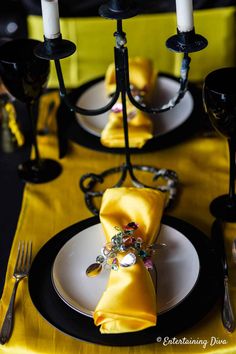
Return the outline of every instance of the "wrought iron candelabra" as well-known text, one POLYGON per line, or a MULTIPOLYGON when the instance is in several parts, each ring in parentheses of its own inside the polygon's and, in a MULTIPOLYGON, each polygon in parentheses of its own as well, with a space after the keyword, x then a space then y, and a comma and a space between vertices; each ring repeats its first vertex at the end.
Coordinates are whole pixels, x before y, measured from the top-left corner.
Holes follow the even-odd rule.
POLYGON ((132 164, 130 154, 126 99, 126 96, 134 106, 140 110, 145 112, 154 114, 167 111, 176 106, 184 96, 187 90, 190 60, 189 53, 199 51, 207 46, 207 40, 203 37, 195 33, 194 28, 186 32, 181 32, 177 29, 177 34, 169 38, 166 43, 167 48, 175 52, 183 53, 183 57, 180 72, 180 85, 179 90, 176 95, 168 102, 160 107, 148 107, 144 102, 138 102, 136 98, 132 95, 129 79, 128 50, 126 46, 126 35, 123 31, 122 25, 122 21, 137 15, 140 10, 124 0, 110 0, 108 3, 100 6, 99 11, 100 16, 110 19, 116 20, 117 25, 116 31, 114 34, 115 38, 114 59, 116 75, 116 89, 108 104, 102 107, 95 109, 84 109, 73 104, 70 100, 66 90, 60 63, 60 60, 71 55, 75 52, 76 48, 75 44, 67 40, 63 40, 60 33, 56 38, 47 38, 44 35, 44 43, 38 46, 35 50, 35 55, 46 60, 54 60, 59 84, 60 96, 67 106, 73 111, 84 115, 93 116, 101 114, 110 110, 121 96, 123 119, 123 123, 125 147, 125 163, 120 166, 108 169, 100 174, 88 173, 82 176, 80 180, 80 187, 85 194, 85 201, 90 211, 95 214, 98 214, 98 210, 94 204, 94 198, 102 196, 103 191, 94 191, 96 185, 104 182, 105 177, 114 173, 121 173, 119 180, 113 187, 121 187, 129 174, 133 186, 140 188, 145 187, 158 189, 169 193, 168 206, 171 204, 175 196, 178 180, 177 174, 174 171, 166 169, 160 169, 151 166, 135 165, 132 164), (153 181, 160 179, 164 179, 167 184, 153 187, 145 185, 138 180, 134 173, 134 170, 144 171, 153 174, 153 181))

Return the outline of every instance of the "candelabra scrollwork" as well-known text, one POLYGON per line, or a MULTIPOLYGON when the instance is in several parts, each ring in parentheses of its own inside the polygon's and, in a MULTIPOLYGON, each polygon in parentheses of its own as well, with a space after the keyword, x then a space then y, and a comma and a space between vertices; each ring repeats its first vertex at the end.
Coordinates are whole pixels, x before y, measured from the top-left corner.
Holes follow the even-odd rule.
MULTIPOLYGON (((122 173, 117 183, 111 187, 116 188, 121 187, 126 179, 128 170, 126 165, 124 164, 117 167, 111 168, 105 171, 100 174, 90 173, 84 174, 80 180, 80 189, 84 192, 85 196, 85 201, 88 208, 93 214, 97 215, 99 212, 98 206, 95 206, 94 200, 102 196, 105 191, 95 191, 93 188, 99 184, 103 184, 106 177, 113 174, 118 173, 122 173)), ((166 208, 170 208, 175 198, 177 191, 178 181, 178 177, 175 171, 167 169, 159 169, 155 167, 151 166, 137 165, 132 165, 132 168, 129 172, 131 176, 132 182, 135 187, 140 188, 150 187, 140 182, 136 177, 132 171, 135 170, 150 173, 153 175, 153 181, 161 180, 165 180, 166 183, 156 187, 151 187, 164 192, 168 193, 166 201, 166 208)))
MULTIPOLYGON (((127 175, 130 175, 131 182, 134 186, 140 188, 144 187, 155 188, 169 192, 169 200, 167 205, 171 204, 176 193, 178 178, 174 171, 147 166, 132 165, 130 157, 127 110, 126 103, 127 97, 136 108, 147 113, 157 114, 171 109, 179 103, 186 93, 188 86, 188 76, 190 65, 190 60, 189 53, 201 50, 207 46, 207 40, 203 37, 195 33, 194 28, 186 32, 177 31, 177 35, 173 36, 167 40, 166 45, 171 51, 182 53, 183 57, 180 72, 180 84, 179 89, 175 96, 165 104, 159 107, 149 107, 145 102, 134 97, 129 79, 129 62, 126 35, 122 27, 122 20, 135 16, 138 12, 138 9, 132 6, 125 0, 111 0, 106 4, 102 5, 99 10, 100 16, 110 19, 116 20, 117 26, 114 34, 115 40, 114 55, 114 59, 116 75, 116 89, 107 105, 94 109, 86 109, 73 104, 70 100, 68 96, 64 81, 60 63, 60 59, 67 57, 74 53, 75 49, 74 43, 63 39, 60 34, 55 38, 45 38, 44 43, 36 48, 35 54, 40 57, 49 60, 54 60, 57 75, 59 84, 59 88, 61 97, 69 109, 82 115, 95 116, 107 112, 111 109, 120 97, 123 117, 125 163, 121 166, 108 169, 100 174, 88 173, 81 177, 80 186, 85 195, 85 200, 88 207, 92 213, 97 214, 99 210, 94 206, 93 199, 102 195, 104 191, 95 191, 98 184, 102 184, 105 177, 115 173, 121 173, 119 180, 113 187, 121 187, 126 179, 127 175), (150 187, 140 182, 134 174, 134 170, 138 170, 145 171, 153 175, 153 181, 163 177, 166 181, 166 185, 155 187, 150 187)), ((49 0, 42 0, 46 2, 49 0)))

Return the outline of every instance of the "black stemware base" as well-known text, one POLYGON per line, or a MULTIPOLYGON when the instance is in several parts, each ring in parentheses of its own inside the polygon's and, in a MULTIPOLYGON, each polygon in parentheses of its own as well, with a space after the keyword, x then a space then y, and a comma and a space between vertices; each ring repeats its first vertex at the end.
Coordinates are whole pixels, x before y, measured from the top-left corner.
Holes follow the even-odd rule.
POLYGON ((210 205, 210 211, 212 215, 216 217, 228 222, 236 222, 236 196, 232 198, 229 197, 229 195, 222 195, 213 200, 210 205))
POLYGON ((35 160, 29 160, 23 163, 18 166, 18 174, 21 179, 27 182, 34 183, 45 183, 53 180, 58 177, 61 173, 62 172, 62 168, 60 164, 56 161, 51 159, 42 159, 38 160, 34 159, 35 160))

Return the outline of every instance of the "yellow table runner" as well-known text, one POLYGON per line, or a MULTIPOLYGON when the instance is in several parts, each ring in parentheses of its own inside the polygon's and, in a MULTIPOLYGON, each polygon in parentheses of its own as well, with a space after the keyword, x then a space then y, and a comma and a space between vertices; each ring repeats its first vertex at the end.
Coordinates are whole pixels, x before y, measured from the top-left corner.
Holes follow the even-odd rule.
MULTIPOLYGON (((93 172, 98 173, 107 168, 122 164, 124 156, 93 151, 75 144, 71 142, 69 154, 61 160, 63 167, 63 172, 60 177, 49 183, 38 185, 27 184, 24 195, 22 208, 9 262, 4 290, 0 308, 0 319, 5 313, 13 283, 12 274, 19 240, 33 240, 34 256, 42 245, 59 231, 71 224, 91 216, 90 212, 86 209, 82 193, 78 187, 78 182, 81 175, 87 172, 93 172)), ((22 354, 30 353, 59 354, 74 354, 143 353, 216 353, 216 352, 232 354, 236 353, 236 333, 230 334, 223 329, 220 316, 220 309, 217 305, 199 324, 175 336, 179 339, 184 338, 191 340, 198 339, 209 341, 205 349, 203 345, 182 345, 163 343, 127 348, 104 347, 82 342, 66 335, 54 328, 44 320, 34 307, 28 293, 26 280, 19 285, 15 307, 15 326, 11 340, 0 348, 1 353, 22 354), (213 339, 223 340, 228 344, 217 344, 210 346, 213 339)), ((214 197, 227 191, 228 175, 228 155, 226 142, 220 138, 194 138, 176 146, 160 151, 132 156, 133 162, 137 164, 148 164, 177 170, 180 180, 180 188, 177 203, 171 214, 189 222, 202 230, 209 236, 211 224, 213 220, 208 210, 208 205, 214 197)), ((230 251, 231 242, 236 235, 236 225, 229 223, 229 233, 227 233, 227 245, 230 268, 230 281, 234 312, 236 308, 236 267, 231 264, 230 251)), ((55 136, 39 138, 42 156, 56 158, 58 154, 55 136)))

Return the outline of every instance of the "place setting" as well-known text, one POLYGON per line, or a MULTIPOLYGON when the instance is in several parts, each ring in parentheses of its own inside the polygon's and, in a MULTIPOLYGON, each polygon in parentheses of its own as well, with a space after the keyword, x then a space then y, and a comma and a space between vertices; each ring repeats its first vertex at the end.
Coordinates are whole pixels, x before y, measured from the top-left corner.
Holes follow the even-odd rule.
MULTIPOLYGON (((97 344, 117 346, 138 345, 142 344, 155 343, 158 336, 172 336, 192 326, 205 316, 218 300, 221 289, 219 279, 219 272, 220 266, 210 241, 203 233, 193 226, 179 219, 165 215, 161 218, 160 230, 154 247, 156 255, 152 257, 156 273, 149 263, 148 280, 152 273, 152 284, 141 290, 139 284, 144 276, 139 273, 138 279, 133 275, 133 285, 126 285, 125 272, 140 264, 138 259, 134 264, 133 260, 122 267, 122 260, 118 269, 114 269, 114 258, 106 260, 106 264, 102 264, 101 251, 107 244, 101 223, 103 211, 101 211, 100 218, 94 217, 84 220, 65 229, 51 239, 40 249, 33 262, 29 276, 29 293, 36 308, 47 321, 60 330, 76 338, 97 344), (120 311, 121 318, 116 328, 116 319, 119 314, 112 314, 106 306, 108 299, 103 300, 104 312, 108 314, 108 325, 114 317, 114 330, 101 333, 94 323, 94 311, 100 299, 106 293, 110 286, 111 278, 115 274, 120 280, 120 286, 113 285, 117 291, 111 290, 111 303, 124 304, 120 311), (135 331, 135 325, 128 326, 131 306, 137 299, 137 304, 134 308, 134 323, 138 327, 149 322, 143 318, 143 310, 148 318, 152 316, 145 312, 150 310, 149 306, 158 307, 157 324, 135 331), (93 276, 87 276, 86 272, 91 272, 93 276), (155 296, 155 301, 153 302, 153 289, 155 296), (97 272, 98 267, 103 269, 97 272)), ((152 212, 145 196, 150 194, 153 210, 153 195, 163 199, 163 193, 146 189, 124 188, 108 189, 104 195, 102 207, 105 211, 105 223, 116 220, 128 220, 130 214, 137 214, 136 208, 147 207, 148 211, 148 222, 153 223, 150 227, 156 231, 159 227, 157 220, 160 219, 163 208, 163 201, 158 202, 152 212), (146 200, 127 213, 125 206, 129 201, 142 200, 142 193, 146 200), (115 212, 110 208, 110 204, 116 201, 119 205, 115 212), (118 202, 123 194, 124 204, 118 202), (106 208, 112 211, 107 214, 106 208)), ((133 246, 121 252, 117 257, 123 254, 137 253, 133 246)), ((133 229, 131 223, 129 231, 133 229)), ((141 247, 144 252, 148 250, 141 247)), ((112 225, 107 228, 111 229, 112 225)))
MULTIPOLYGON (((124 187, 107 189, 103 195, 99 216, 91 217, 66 228, 46 242, 36 255, 30 270, 28 282, 30 296, 39 313, 52 325, 64 333, 81 340, 102 345, 129 346, 156 343, 156 337, 172 337, 193 326, 205 317, 221 300, 222 324, 229 333, 233 332, 235 327, 233 310, 230 297, 228 271, 229 260, 224 250, 223 222, 234 222, 234 186, 230 185, 230 195, 215 199, 210 205, 210 211, 216 219, 212 226, 212 235, 210 239, 196 227, 180 219, 167 215, 164 211, 168 194, 147 188, 124 187), (220 206, 215 208, 216 201, 220 199, 220 206), (141 267, 141 273, 135 271, 136 267, 141 267), (129 290, 130 285, 135 291, 129 290), (224 209, 230 209, 229 214, 224 209)), ((235 89, 231 84, 234 80, 235 68, 223 68, 209 74, 205 81, 203 93, 205 107, 214 126, 216 117, 222 121, 217 120, 217 131, 223 131, 229 140, 234 128, 233 121, 235 105, 235 89), (221 111, 223 106, 229 110, 221 111)), ((235 257, 235 241, 232 245, 233 260, 235 257)), ((235 169, 230 168, 230 183, 235 169)))
MULTIPOLYGON (((201 129, 201 119, 204 115, 201 102, 201 91, 194 85, 189 82, 188 91, 181 102, 170 111, 164 112, 157 115, 149 115, 153 124, 153 137, 150 139, 140 148, 130 147, 131 154, 137 154, 154 151, 166 148, 179 143, 187 139, 201 129)), ((59 108, 58 113, 59 118, 65 116, 70 120, 67 130, 68 139, 83 146, 97 151, 113 153, 124 154, 124 148, 120 147, 109 147, 102 144, 101 139, 101 134, 107 123, 109 114, 105 113, 98 116, 88 116, 68 111, 67 107, 63 102, 59 108)), ((107 104, 109 99, 105 86, 105 77, 99 77, 82 85, 77 89, 70 91, 70 97, 73 102, 86 109, 99 107, 107 104)), ((166 102, 175 95, 178 89, 178 79, 167 74, 158 73, 156 81, 156 86, 154 90, 152 101, 153 106, 160 106, 166 102)))

